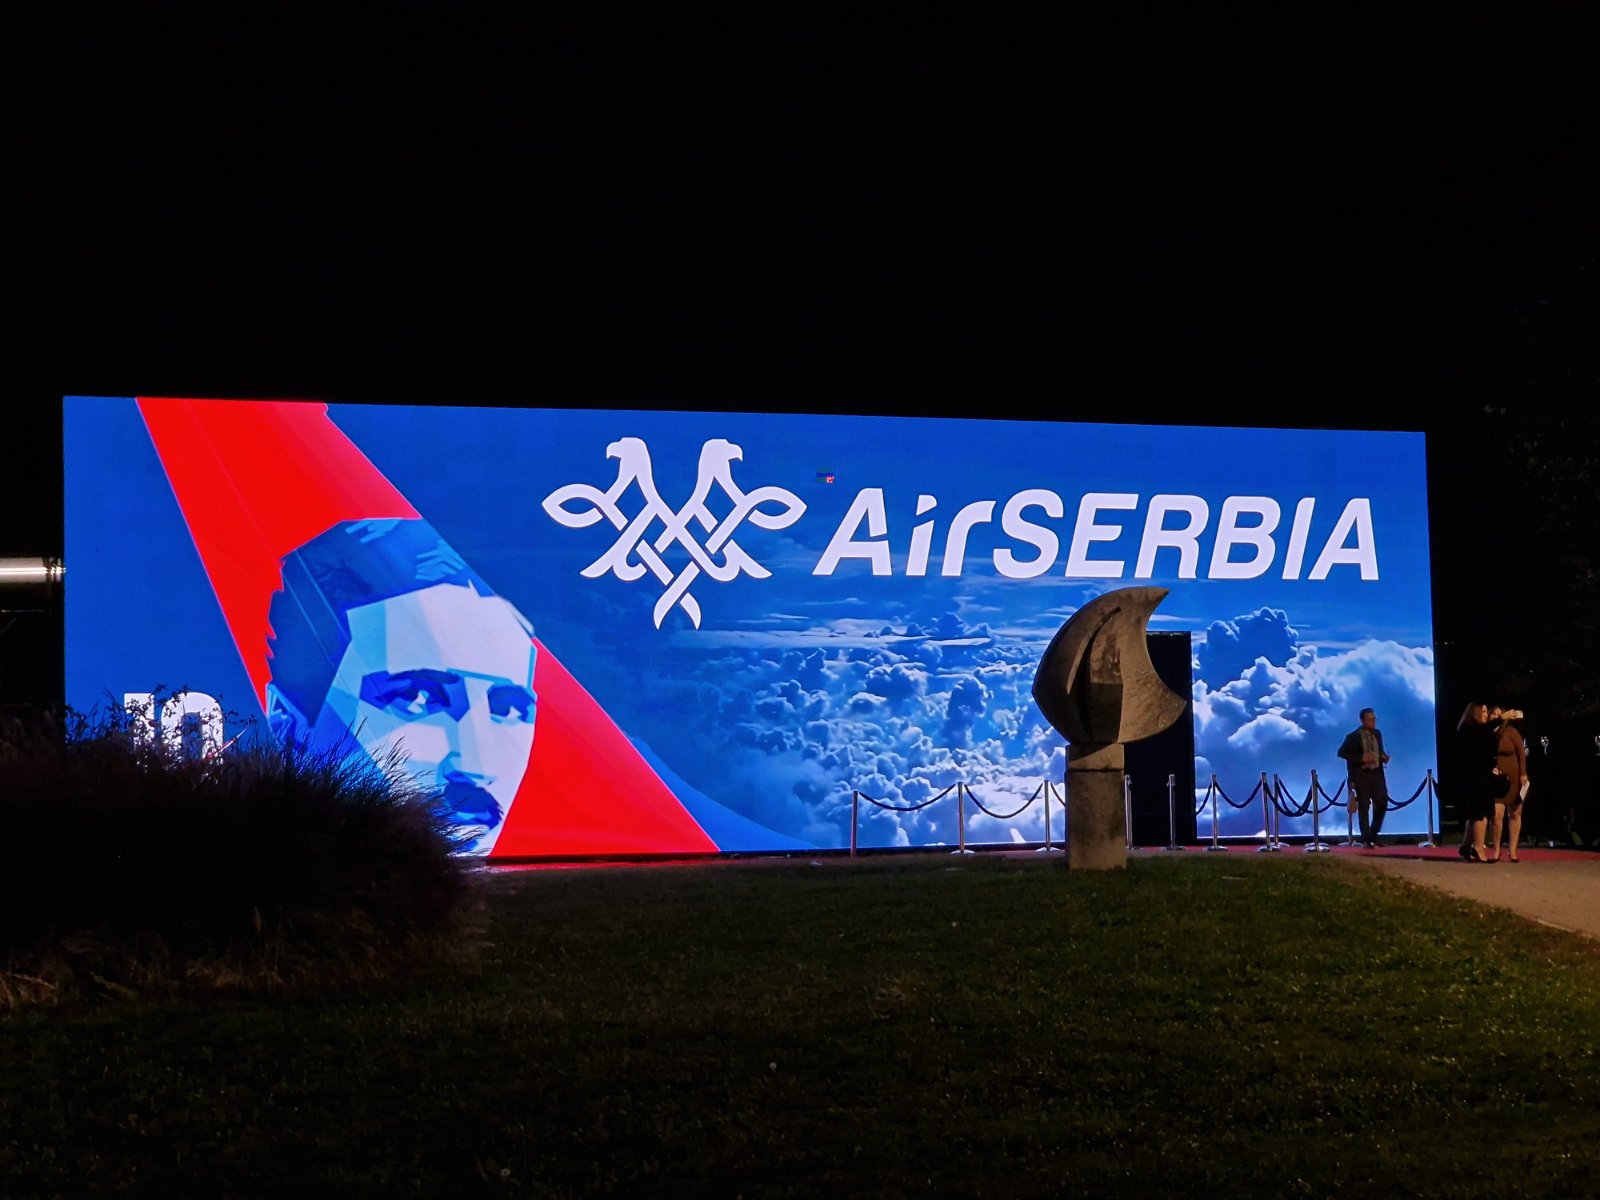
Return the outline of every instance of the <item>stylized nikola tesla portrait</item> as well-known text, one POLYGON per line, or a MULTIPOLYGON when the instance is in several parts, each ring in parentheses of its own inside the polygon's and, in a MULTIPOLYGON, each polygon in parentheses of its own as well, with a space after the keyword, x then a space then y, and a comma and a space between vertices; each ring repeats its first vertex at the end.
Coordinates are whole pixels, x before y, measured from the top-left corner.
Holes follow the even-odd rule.
POLYGON ((398 748, 417 783, 438 795, 463 853, 486 854, 493 848, 527 766, 535 734, 534 647, 531 624, 507 601, 493 592, 426 521, 385 519, 337 525, 282 559, 283 587, 271 601, 271 679, 267 689, 267 716, 275 736, 317 748, 350 747, 352 736, 378 763, 398 748))

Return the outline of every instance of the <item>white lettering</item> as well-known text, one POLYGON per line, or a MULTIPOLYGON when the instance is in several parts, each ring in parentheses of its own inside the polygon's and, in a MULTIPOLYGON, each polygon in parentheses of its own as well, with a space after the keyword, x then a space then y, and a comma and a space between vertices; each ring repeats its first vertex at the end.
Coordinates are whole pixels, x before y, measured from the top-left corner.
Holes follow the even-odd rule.
POLYGON ((153 693, 124 693, 123 705, 128 721, 128 730, 131 740, 137 745, 149 745, 154 736, 154 726, 157 710, 153 693))
POLYGON ((161 705, 160 719, 163 740, 170 752, 181 753, 183 749, 186 717, 192 714, 198 718, 201 738, 200 749, 202 757, 211 757, 221 750, 224 738, 224 716, 219 702, 207 693, 184 691, 167 698, 161 705))
POLYGON ((1139 501, 1137 493, 1084 493, 1080 503, 1065 573, 1066 577, 1121 578, 1125 567, 1125 560, 1095 560, 1087 557, 1089 548, 1094 542, 1113 541, 1123 533, 1121 526, 1097 524, 1095 519, 1100 509, 1115 510, 1129 510, 1137 508, 1139 501))
POLYGON ((991 521, 995 504, 992 500, 970 503, 959 510, 951 525, 947 538, 941 569, 942 576, 961 576, 964 565, 964 558, 968 533, 974 525, 991 521))
POLYGON ((201 756, 211 757, 222 749, 224 737, 224 714, 219 702, 208 693, 185 691, 170 696, 157 706, 154 693, 124 693, 123 706, 128 715, 130 736, 135 743, 147 746, 153 741, 158 711, 162 742, 168 752, 181 755, 184 749, 186 717, 193 715, 198 718, 201 756))
MULTIPOLYGON (((936 521, 931 519, 917 524, 913 529, 910 549, 906 570, 908 576, 925 576, 930 552, 932 533, 936 521)), ((922 493, 918 498, 916 515, 920 516, 934 508, 937 502, 934 496, 922 493)))
POLYGON ((1290 541, 1286 556, 1283 578, 1287 580, 1297 580, 1300 576, 1309 529, 1315 506, 1315 498, 1307 497, 1300 500, 1297 505, 1291 531, 1290 541))
POLYGON ((1198 536, 1205 529, 1209 516, 1209 507, 1202 498, 1190 495, 1163 495, 1153 496, 1149 504, 1139 555, 1134 573, 1136 578, 1149 578, 1153 575, 1157 549, 1165 547, 1178 549, 1179 553, 1178 579, 1196 579, 1199 556, 1198 536), (1167 512, 1180 512, 1188 514, 1188 523, 1181 528, 1168 529, 1163 526, 1167 512))
POLYGON ((1007 548, 996 548, 993 557, 996 569, 1003 577, 1020 579, 1036 577, 1051 569, 1059 553, 1059 539, 1054 531, 1026 520, 1020 514, 1025 507, 1038 506, 1050 517, 1058 519, 1064 515, 1063 502, 1057 493, 1045 489, 1028 489, 1013 496, 1004 507, 1001 520, 1003 531, 1009 536, 1036 547, 1040 553, 1032 559, 1020 560, 1007 548))
POLYGON ((855 541, 854 537, 864 519, 867 523, 869 538, 885 538, 888 533, 883 488, 863 488, 858 493, 813 570, 813 575, 832 575, 839 562, 846 558, 864 558, 871 563, 871 573, 876 576, 892 574, 888 541, 855 541))
POLYGON ((1220 516, 1208 577, 1214 579, 1243 579, 1254 578, 1264 573, 1272 563, 1276 545, 1271 537, 1281 518, 1281 508, 1274 499, 1260 496, 1231 496, 1225 499, 1220 516), (1244 562, 1230 562, 1230 552, 1235 545, 1252 546, 1256 552, 1253 558, 1244 562), (1238 525, 1238 518, 1245 513, 1258 515, 1261 519, 1257 524, 1246 526, 1238 525))
POLYGON ((1309 576, 1312 581, 1325 579, 1332 565, 1351 564, 1359 566, 1361 580, 1375 580, 1379 578, 1372 522, 1370 500, 1366 498, 1353 498, 1347 504, 1309 576), (1356 546, 1346 547, 1344 543, 1353 529, 1356 536, 1356 546))

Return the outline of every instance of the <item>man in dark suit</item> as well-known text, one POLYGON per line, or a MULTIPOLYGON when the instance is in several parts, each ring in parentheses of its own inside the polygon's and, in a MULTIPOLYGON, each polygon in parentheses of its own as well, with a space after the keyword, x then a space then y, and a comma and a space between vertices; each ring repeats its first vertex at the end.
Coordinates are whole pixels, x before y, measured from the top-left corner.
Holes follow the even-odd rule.
POLYGON ((1360 711, 1358 728, 1348 734, 1338 749, 1338 754, 1347 764, 1350 807, 1358 812, 1362 844, 1368 848, 1375 848, 1389 801, 1384 766, 1391 758, 1385 751, 1382 733, 1377 729, 1375 711, 1369 707, 1360 711))

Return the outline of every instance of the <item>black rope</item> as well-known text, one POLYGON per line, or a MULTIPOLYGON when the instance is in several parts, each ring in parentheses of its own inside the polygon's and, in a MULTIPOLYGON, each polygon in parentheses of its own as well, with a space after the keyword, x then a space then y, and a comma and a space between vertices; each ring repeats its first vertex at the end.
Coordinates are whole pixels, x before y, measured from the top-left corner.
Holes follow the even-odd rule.
POLYGON ((1229 806, 1234 809, 1243 809, 1249 807, 1255 800, 1260 793, 1264 782, 1262 779, 1258 779, 1255 787, 1244 801, 1236 802, 1230 798, 1219 782, 1214 784, 1218 793, 1229 806))
POLYGON ((1275 775, 1272 788, 1272 803, 1281 816, 1293 819, 1308 814, 1311 809, 1314 793, 1308 791, 1305 800, 1296 805, 1291 798, 1286 800, 1287 789, 1275 775))
MULTIPOLYGON (((997 820, 1011 820, 1022 814, 1038 800, 1045 788, 1049 788, 1064 809, 1066 805, 1065 789, 1045 779, 1025 803, 1010 814, 998 813, 984 805, 970 787, 961 783, 953 784, 923 802, 907 805, 898 805, 879 800, 857 789, 854 794, 875 807, 886 811, 903 812, 919 811, 945 798, 954 790, 962 788, 980 811, 997 820)), ((1320 815, 1343 805, 1349 782, 1347 776, 1331 794, 1317 780, 1304 799, 1296 803, 1279 777, 1274 776, 1266 794, 1281 817, 1296 818, 1310 814, 1317 798, 1325 802, 1315 810, 1320 815)), ((1231 809, 1240 810, 1250 807, 1262 793, 1265 778, 1259 778, 1247 797, 1236 802, 1213 776, 1204 794, 1196 803, 1195 816, 1203 814, 1216 797, 1220 797, 1231 809)), ((1427 775, 1407 800, 1389 802, 1389 811, 1396 811, 1411 805, 1432 787, 1434 796, 1438 798, 1440 791, 1438 780, 1427 775)))
POLYGON ((1425 776, 1423 781, 1407 800, 1401 801, 1390 801, 1389 810, 1395 811, 1406 807, 1417 800, 1427 788, 1429 779, 1425 776))
POLYGON ((1343 785, 1331 796, 1322 785, 1319 776, 1313 771, 1313 780, 1311 788, 1308 794, 1308 798, 1314 798, 1314 803, 1309 806, 1307 810, 1319 816, 1330 811, 1336 807, 1338 802, 1337 797, 1342 793, 1343 785))
POLYGON ((1322 786, 1319 778, 1316 785, 1318 793, 1327 801, 1327 805, 1319 811, 1323 812, 1330 811, 1341 803, 1341 799, 1348 785, 1348 776, 1340 784, 1333 794, 1329 794, 1322 786))
POLYGON ((878 808, 889 811, 904 812, 915 812, 927 807, 941 800, 958 786, 953 784, 947 787, 940 793, 921 803, 909 805, 895 805, 878 800, 863 792, 857 790, 853 793, 878 808))
POLYGON ((959 785, 980 811, 998 820, 1011 820, 1025 811, 1037 800, 1043 791, 1046 783, 1042 782, 1031 797, 1012 813, 1002 815, 991 810, 985 806, 969 786, 959 785))
POLYGON ((1322 788, 1319 780, 1317 787, 1317 791, 1320 797, 1327 802, 1316 810, 1320 814, 1327 813, 1344 806, 1344 802, 1341 800, 1347 784, 1342 782, 1331 796, 1322 788))

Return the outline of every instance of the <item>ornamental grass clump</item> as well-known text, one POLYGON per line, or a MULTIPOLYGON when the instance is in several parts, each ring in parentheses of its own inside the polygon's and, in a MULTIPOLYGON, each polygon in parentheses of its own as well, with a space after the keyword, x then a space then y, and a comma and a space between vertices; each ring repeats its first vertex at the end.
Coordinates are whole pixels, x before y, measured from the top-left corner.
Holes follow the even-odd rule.
POLYGON ((225 991, 271 991, 310 986, 333 987, 378 980, 445 964, 470 965, 481 941, 481 907, 472 878, 473 862, 459 858, 438 806, 407 780, 398 760, 375 763, 363 753, 334 753, 263 742, 194 754, 177 739, 151 735, 150 724, 120 713, 113 718, 9 719, 0 727, 0 1009, 40 1003, 225 991))

